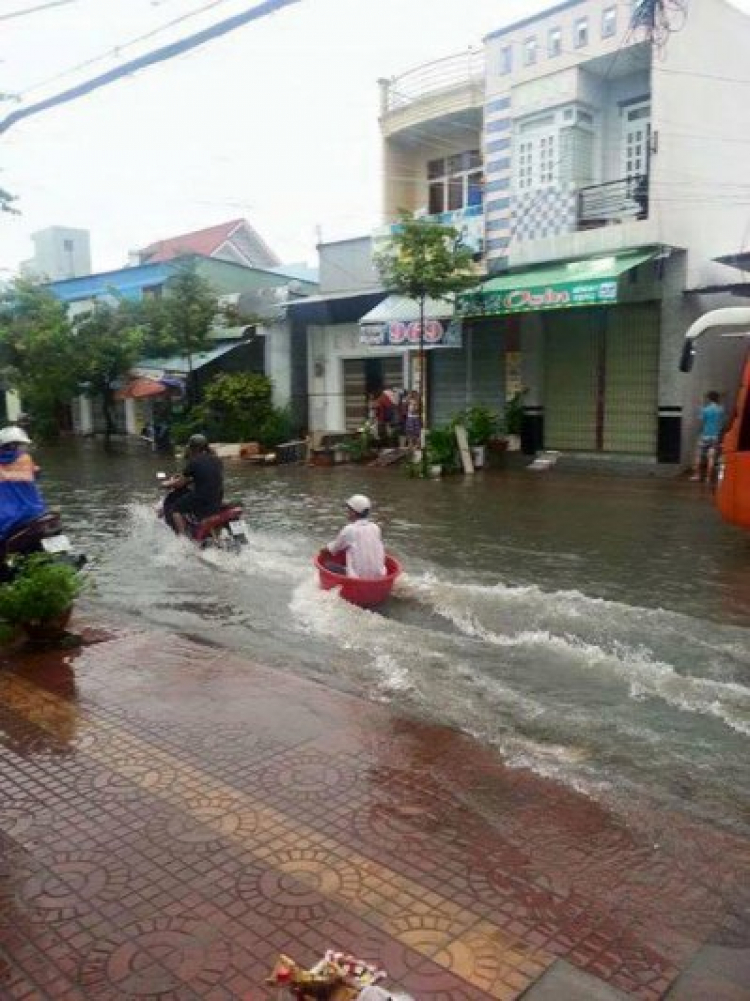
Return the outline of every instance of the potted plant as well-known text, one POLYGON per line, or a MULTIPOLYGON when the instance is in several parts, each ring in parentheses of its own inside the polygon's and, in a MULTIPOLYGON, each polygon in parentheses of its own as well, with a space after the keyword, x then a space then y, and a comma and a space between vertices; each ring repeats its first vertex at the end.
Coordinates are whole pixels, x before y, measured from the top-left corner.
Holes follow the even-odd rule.
POLYGON ((524 408, 523 407, 523 398, 527 390, 523 389, 514 394, 505 404, 503 416, 509 451, 519 451, 524 408))
POLYGON ((438 477, 444 472, 452 472, 458 469, 459 462, 458 451, 454 427, 432 429, 426 433, 425 451, 424 458, 425 468, 428 474, 433 477, 438 477))
POLYGON ((0 587, 0 621, 9 626, 21 627, 31 641, 48 642, 58 640, 63 636, 71 615, 75 599, 81 592, 81 581, 76 570, 71 566, 57 561, 45 554, 34 554, 24 561, 13 581, 0 587))
POLYGON ((453 421, 453 426, 461 425, 465 427, 475 467, 480 468, 485 465, 485 450, 490 441, 497 435, 501 423, 499 414, 484 405, 475 405, 459 413, 453 421))

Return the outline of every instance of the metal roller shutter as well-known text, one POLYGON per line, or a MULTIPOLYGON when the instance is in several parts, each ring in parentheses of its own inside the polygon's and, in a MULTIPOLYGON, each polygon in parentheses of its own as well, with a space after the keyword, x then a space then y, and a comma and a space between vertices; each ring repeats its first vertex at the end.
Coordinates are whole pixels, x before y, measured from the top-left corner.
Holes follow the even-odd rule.
POLYGON ((346 432, 355 432, 363 425, 367 417, 366 385, 365 378, 365 367, 363 359, 345 359, 344 364, 345 426, 346 432))
POLYGON ((609 311, 606 335, 606 385, 603 440, 603 451, 655 456, 657 435, 658 411, 659 320, 658 306, 651 303, 618 307, 609 311))
POLYGON ((544 316, 545 334, 545 446, 549 449, 595 451, 597 446, 596 426, 599 359, 599 324, 593 310, 573 310, 544 316))

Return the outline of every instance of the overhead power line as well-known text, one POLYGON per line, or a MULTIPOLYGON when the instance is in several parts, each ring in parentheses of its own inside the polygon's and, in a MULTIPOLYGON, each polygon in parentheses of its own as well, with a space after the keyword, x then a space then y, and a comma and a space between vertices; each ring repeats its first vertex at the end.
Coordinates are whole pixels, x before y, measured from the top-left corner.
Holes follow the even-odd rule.
POLYGON ((95 56, 24 88, 20 92, 20 97, 24 98, 34 91, 48 86, 52 83, 90 67, 114 56, 120 57, 124 52, 137 44, 148 40, 164 32, 189 19, 199 16, 220 5, 228 0, 211 0, 199 8, 176 17, 144 33, 119 44, 101 55, 95 56))
POLYGON ((0 21, 4 21, 25 16, 52 8, 77 2, 77 0, 50 0, 48 2, 32 7, 5 14, 0 14, 0 21))
POLYGON ((168 60, 233 31, 246 24, 274 13, 301 0, 267 0, 256 7, 226 19, 202 31, 138 57, 98 76, 51 97, 12 112, 0 121, 0 134, 4 133, 20 121, 50 109, 70 102, 104 87, 149 66, 168 60))

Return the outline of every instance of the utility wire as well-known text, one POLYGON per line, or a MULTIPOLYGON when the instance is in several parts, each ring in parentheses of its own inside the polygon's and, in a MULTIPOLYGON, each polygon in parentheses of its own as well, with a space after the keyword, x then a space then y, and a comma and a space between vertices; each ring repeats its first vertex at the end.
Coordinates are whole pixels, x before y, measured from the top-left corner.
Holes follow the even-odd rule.
POLYGON ((24 88, 17 96, 22 98, 33 92, 74 73, 87 68, 111 57, 116 57, 126 50, 141 42, 145 41, 187 20, 207 12, 215 7, 227 2, 227 0, 212 0, 199 8, 174 18, 157 27, 130 39, 97 56, 92 57, 82 62, 24 88))
POLYGON ((0 14, 0 21, 4 21, 25 16, 52 8, 77 2, 77 0, 49 0, 49 2, 32 7, 5 14, 0 14))
POLYGON ((20 121, 50 109, 70 102, 106 86, 141 69, 173 58, 233 31, 246 24, 274 13, 301 0, 267 0, 256 7, 226 19, 202 31, 136 58, 81 84, 24 108, 17 109, 0 121, 0 134, 4 133, 20 121))

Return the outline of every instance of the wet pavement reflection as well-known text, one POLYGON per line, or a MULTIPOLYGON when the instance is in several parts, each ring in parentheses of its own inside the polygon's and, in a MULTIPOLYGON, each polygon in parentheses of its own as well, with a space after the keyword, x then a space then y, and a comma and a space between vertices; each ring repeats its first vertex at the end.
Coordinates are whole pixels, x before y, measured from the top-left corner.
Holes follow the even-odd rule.
POLYGON ((280 950, 310 964, 331 946, 373 959, 388 970, 391 983, 422 1001, 515 1000, 541 979, 579 973, 577 1001, 589 997, 580 985, 598 983, 639 999, 741 998, 750 956, 750 841, 663 805, 643 803, 626 818, 550 779, 502 763, 492 749, 458 732, 309 680, 176 636, 123 627, 73 653, 37 653, 0 663, 0 997, 12 999, 239 999, 271 997, 261 985, 280 950))

